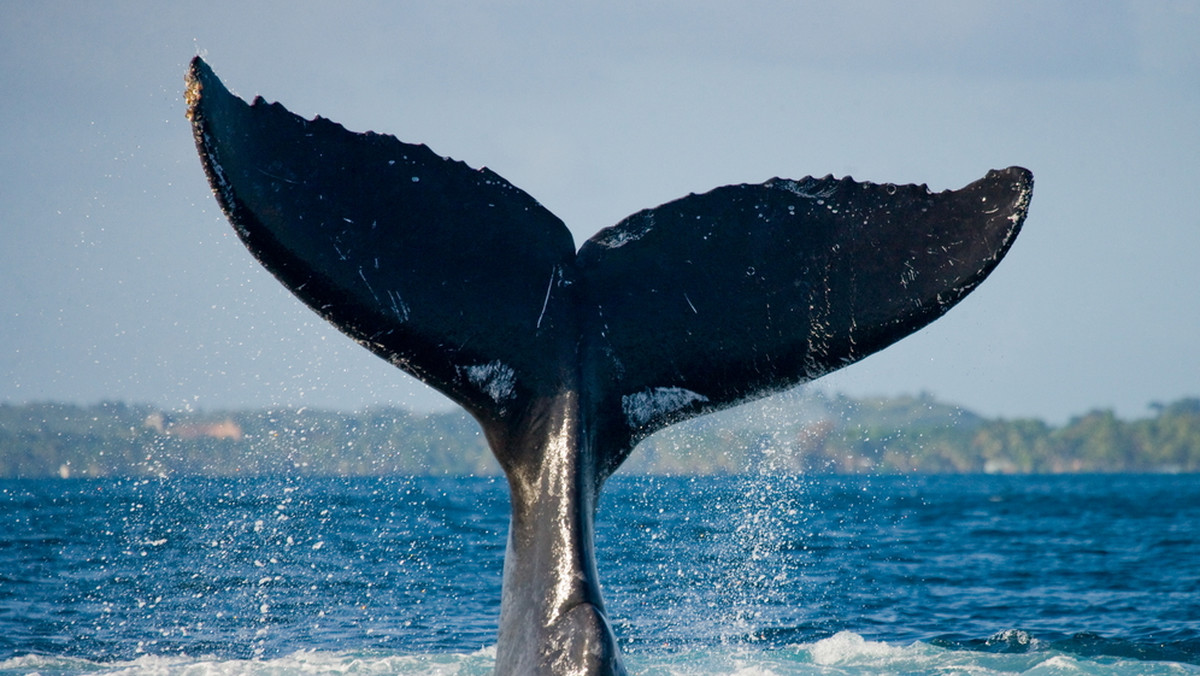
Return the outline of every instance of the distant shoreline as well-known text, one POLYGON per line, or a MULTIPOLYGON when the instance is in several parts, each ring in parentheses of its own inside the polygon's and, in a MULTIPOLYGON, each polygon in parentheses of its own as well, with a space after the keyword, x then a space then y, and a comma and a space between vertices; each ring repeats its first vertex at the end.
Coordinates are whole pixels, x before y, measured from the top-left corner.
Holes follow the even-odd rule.
MULTIPOLYGON (((651 436, 635 451, 621 472, 642 475, 835 474, 1027 474, 1109 472, 1200 473, 1200 397, 1152 406, 1153 416, 1135 420, 1119 420, 1111 410, 1094 410, 1055 427, 1037 419, 989 419, 927 395, 858 399, 812 392, 702 417, 651 436)), ((399 407, 374 407, 351 413, 306 407, 244 410, 165 411, 149 405, 112 402, 84 405, 52 403, 0 404, 0 478, 311 475, 315 476, 496 475, 500 472, 475 422, 465 412, 415 413, 399 407)))

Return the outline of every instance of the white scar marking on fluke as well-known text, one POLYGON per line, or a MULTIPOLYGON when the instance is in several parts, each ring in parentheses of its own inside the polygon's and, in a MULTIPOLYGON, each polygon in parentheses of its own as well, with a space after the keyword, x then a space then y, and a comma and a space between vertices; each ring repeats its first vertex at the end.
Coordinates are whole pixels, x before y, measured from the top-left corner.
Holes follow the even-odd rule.
POLYGON ((393 314, 400 322, 404 322, 408 320, 409 316, 409 308, 402 300, 398 292, 391 290, 386 291, 388 296, 393 314))
POLYGON ((548 304, 552 290, 556 278, 560 276, 561 270, 556 266, 555 266, 548 282, 548 283, 541 311, 536 322, 535 328, 540 329, 548 304))
POLYGON ((686 293, 684 293, 684 298, 687 303, 693 312, 693 313, 698 314, 698 312, 696 308, 686 293))
POLYGON ((631 242, 639 240, 647 234, 654 228, 655 222, 653 214, 647 211, 642 213, 631 216, 621 223, 605 231, 602 236, 595 239, 596 243, 610 249, 617 248, 631 242))
POLYGON ((360 277, 368 289, 375 301, 377 306, 381 304, 380 299, 367 279, 362 267, 358 267, 358 273, 360 277))
POLYGON ((709 401, 707 397, 687 389, 678 387, 662 387, 622 396, 622 410, 630 427, 640 427, 653 419, 685 408, 697 402, 703 403, 709 401))
POLYGON ((268 176, 270 178, 294 185, 301 185, 301 181, 292 180, 269 172, 261 168, 256 168, 256 170, 264 175, 268 176))
MULTIPOLYGON (((409 317, 409 308, 403 301, 398 293, 389 289, 386 292, 392 314, 402 323, 407 321, 409 317)), ((362 267, 358 267, 358 273, 374 300, 377 306, 382 307, 384 304, 368 280, 362 267)))
POLYGON ((515 373, 513 369, 496 359, 488 363, 464 367, 460 367, 460 371, 464 373, 469 381, 478 387, 494 401, 500 403, 513 397, 515 385, 515 373))
MULTIPOLYGON (((1011 223, 1016 224, 1024 218, 1031 200, 1032 190, 1032 182, 1028 182, 1021 187, 1011 214, 1008 217, 1011 223)), ((1010 233, 1009 239, 1015 237, 1015 233, 1010 233)))

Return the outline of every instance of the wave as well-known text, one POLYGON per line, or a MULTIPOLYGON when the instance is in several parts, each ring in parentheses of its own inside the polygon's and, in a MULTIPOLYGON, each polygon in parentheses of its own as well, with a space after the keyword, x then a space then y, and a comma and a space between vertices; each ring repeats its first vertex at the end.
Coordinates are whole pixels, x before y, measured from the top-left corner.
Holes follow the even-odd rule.
MULTIPOLYGON (((1084 654, 1070 651, 1071 645, 1064 642, 1041 642, 1018 630, 1001 633, 978 649, 917 642, 903 646, 873 641, 851 632, 842 632, 814 642, 781 647, 735 646, 713 646, 657 652, 648 650, 631 651, 626 657, 630 673, 642 676, 832 676, 881 676, 885 674, 1000 676, 1067 674, 1086 676, 1189 676, 1200 675, 1200 666, 1183 662, 1139 659, 1136 655, 1084 654)), ((142 676, 306 676, 310 675, 483 676, 492 673, 495 655, 494 647, 467 653, 402 654, 379 652, 302 651, 278 658, 249 660, 145 655, 129 661, 98 662, 80 658, 27 655, 0 661, 0 676, 23 674, 142 676)), ((1091 640, 1089 649, 1096 653, 1097 638, 1091 640)))
POLYGON ((1200 666, 1200 639, 1192 632, 1174 632, 1156 636, 1151 631, 1152 638, 1137 639, 1111 638, 1092 632, 1082 632, 1064 636, 1036 636, 1029 632, 1013 629, 996 634, 986 639, 961 641, 950 639, 935 639, 930 643, 947 648, 973 650, 992 653, 1017 653, 1040 652, 1051 650, 1082 657, 1101 658, 1124 658, 1142 661, 1183 662, 1200 666))

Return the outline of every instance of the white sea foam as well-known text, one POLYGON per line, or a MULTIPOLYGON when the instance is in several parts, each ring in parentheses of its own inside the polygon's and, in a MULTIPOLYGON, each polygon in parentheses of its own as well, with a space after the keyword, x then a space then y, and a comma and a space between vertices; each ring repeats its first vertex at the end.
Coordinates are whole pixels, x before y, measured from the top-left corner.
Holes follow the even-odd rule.
POLYGON ((848 662, 861 662, 865 660, 875 660, 893 658, 903 653, 904 649, 898 649, 885 643, 868 641, 858 634, 842 631, 831 637, 816 642, 808 650, 814 663, 824 665, 836 665, 848 662))
MULTIPOLYGON (((906 646, 867 640, 851 632, 845 632, 808 644, 775 647, 724 643, 683 650, 632 650, 624 657, 629 673, 644 676, 833 676, 873 676, 886 674, 1000 676, 1067 674, 1086 676, 1200 676, 1200 665, 1107 658, 1090 659, 1053 651, 1036 651, 1025 653, 995 653, 948 649, 917 642, 906 646)), ((285 676, 320 674, 424 676, 483 676, 492 673, 495 661, 495 646, 468 653, 417 653, 305 651, 268 659, 222 659, 202 657, 146 655, 127 661, 98 662, 79 658, 26 655, 0 660, 0 676, 36 674, 86 674, 132 676, 285 676)))
POLYGON ((491 647, 471 653, 402 654, 313 651, 303 651, 272 659, 218 659, 202 657, 144 655, 133 660, 110 662, 94 662, 85 659, 28 655, 0 661, 0 675, 21 674, 90 674, 120 676, 283 676, 321 674, 338 675, 459 676, 490 675, 494 667, 495 649, 491 647))

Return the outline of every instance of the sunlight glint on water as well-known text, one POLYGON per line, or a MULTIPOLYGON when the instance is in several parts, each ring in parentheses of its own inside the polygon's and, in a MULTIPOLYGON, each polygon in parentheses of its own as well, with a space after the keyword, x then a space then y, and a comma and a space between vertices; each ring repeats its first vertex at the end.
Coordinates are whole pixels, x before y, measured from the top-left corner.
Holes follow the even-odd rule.
MULTIPOLYGON (((775 476, 765 453, 762 474, 744 477, 616 477, 606 491, 598 522, 599 563, 610 613, 634 674, 1098 673, 1200 673, 1200 476, 928 477, 775 476)), ((507 516, 504 481, 491 479, 305 479, 0 481, 0 516, 9 526, 0 537, 0 673, 488 673, 492 660, 507 516)))

